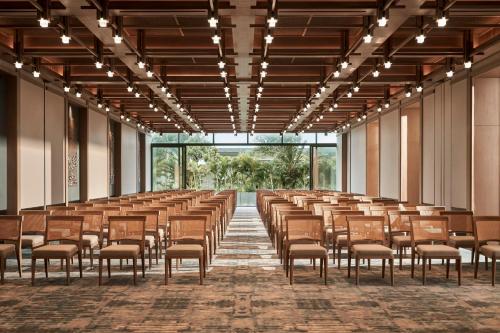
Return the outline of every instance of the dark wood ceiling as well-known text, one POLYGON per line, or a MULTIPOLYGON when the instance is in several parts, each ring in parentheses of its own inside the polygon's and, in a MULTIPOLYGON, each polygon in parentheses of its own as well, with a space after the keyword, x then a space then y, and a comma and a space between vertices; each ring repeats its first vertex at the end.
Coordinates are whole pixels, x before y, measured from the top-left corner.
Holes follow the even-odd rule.
POLYGON ((429 85, 437 77, 445 78, 447 69, 461 70, 465 60, 477 62, 487 48, 500 41, 500 1, 348 0, 256 0, 252 1, 202 0, 183 1, 81 0, 0 1, 0 48, 2 59, 13 64, 16 59, 22 61, 24 70, 31 71, 36 68, 46 80, 71 87, 70 95, 82 90, 85 98, 110 106, 110 111, 127 116, 153 130, 167 132, 187 131, 230 132, 234 129, 242 132, 320 131, 331 131, 348 120, 369 112, 377 112, 377 106, 396 102, 409 88, 414 95, 417 84, 429 85), (448 19, 446 26, 438 28, 435 17, 443 11, 448 19), (141 58, 154 74, 150 77, 136 65, 141 58), (379 27, 376 18, 383 14, 388 16, 387 27, 379 27), (49 15, 49 28, 41 28, 37 18, 49 15), (108 28, 99 28, 97 19, 101 15, 109 20, 108 28), (121 32, 122 44, 115 44, 112 38, 116 30, 121 32), (211 28, 207 19, 213 15, 218 19, 217 28, 211 28), (418 44, 415 38, 422 30, 426 37, 424 44, 418 44), (363 37, 369 30, 374 37, 370 44, 364 43, 363 37), (262 61, 268 62, 267 75, 261 78, 262 61), (276 27, 270 29, 268 19, 272 16, 278 19, 276 27), (60 37, 63 32, 72 38, 68 44, 63 44, 60 37), (227 78, 222 78, 218 64, 222 59, 227 78), (346 93, 356 85, 361 88, 350 97, 346 93), (273 37, 272 44, 266 44, 264 37, 269 34, 273 37), (105 65, 100 70, 94 65, 98 58, 105 65), (222 38, 219 44, 214 44, 212 38, 216 34, 222 38), (390 69, 383 68, 387 58, 393 63, 390 69), (345 70, 340 67, 344 59, 350 64, 345 70), (110 67, 115 75, 111 78, 106 74, 110 67), (170 98, 161 89, 162 85, 169 90, 170 98), (375 69, 381 73, 377 78, 372 75, 375 69), (264 89, 257 98, 259 85, 264 89), (132 93, 126 89, 129 85, 135 89, 132 93), (325 91, 315 95, 322 85, 325 91), (148 105, 157 106, 157 113, 148 105))

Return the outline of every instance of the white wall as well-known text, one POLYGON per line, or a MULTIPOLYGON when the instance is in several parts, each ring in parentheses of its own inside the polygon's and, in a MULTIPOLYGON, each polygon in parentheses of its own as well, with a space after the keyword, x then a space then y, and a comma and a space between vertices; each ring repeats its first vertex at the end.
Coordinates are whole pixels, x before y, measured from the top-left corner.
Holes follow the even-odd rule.
POLYGON ((45 194, 45 199, 46 205, 55 204, 60 204, 65 202, 65 180, 66 176, 65 171, 65 125, 65 104, 64 97, 46 90, 45 93, 45 194))
POLYGON ((351 167, 350 179, 351 187, 351 192, 355 193, 364 194, 366 193, 366 123, 352 129, 350 133, 351 141, 351 159, 350 163, 351 167))
POLYGON ((122 194, 128 194, 138 192, 137 185, 138 170, 137 159, 137 133, 136 129, 122 123, 121 128, 121 186, 122 194))
POLYGON ((43 88, 24 80, 20 80, 19 113, 19 181, 20 208, 27 208, 40 206, 44 206, 44 104, 44 93, 43 88))
POLYGON ((108 154, 107 131, 108 121, 107 116, 93 110, 89 110, 88 115, 88 143, 87 147, 88 171, 88 198, 91 199, 107 197, 108 195, 108 154))
POLYGON ((342 169, 343 171, 342 165, 343 161, 342 154, 342 134, 338 134, 340 135, 337 135, 337 147, 336 164, 337 162, 336 169, 336 190, 338 191, 342 191, 342 178, 343 180, 342 169))
POLYGON ((394 110, 381 116, 380 121, 380 180, 380 196, 390 198, 399 199, 400 195, 400 119, 398 110, 394 110))

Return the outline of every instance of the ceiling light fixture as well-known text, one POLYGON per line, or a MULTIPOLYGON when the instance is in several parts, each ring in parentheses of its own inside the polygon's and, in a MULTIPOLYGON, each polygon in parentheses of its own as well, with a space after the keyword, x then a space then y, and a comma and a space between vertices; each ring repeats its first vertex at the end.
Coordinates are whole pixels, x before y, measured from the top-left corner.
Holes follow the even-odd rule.
POLYGON ((272 44, 274 37, 269 33, 264 37, 266 44, 272 44))
POLYGON ((426 36, 427 35, 425 35, 423 30, 421 30, 419 36, 418 34, 415 38, 417 43, 419 44, 423 44, 425 42, 426 36))
POLYGON ((63 33, 60 37, 61 38, 61 42, 64 44, 69 44, 71 39, 71 37, 63 33))
POLYGON ((380 71, 378 69, 374 69, 374 71, 372 71, 372 75, 374 78, 378 78, 380 75, 380 71))

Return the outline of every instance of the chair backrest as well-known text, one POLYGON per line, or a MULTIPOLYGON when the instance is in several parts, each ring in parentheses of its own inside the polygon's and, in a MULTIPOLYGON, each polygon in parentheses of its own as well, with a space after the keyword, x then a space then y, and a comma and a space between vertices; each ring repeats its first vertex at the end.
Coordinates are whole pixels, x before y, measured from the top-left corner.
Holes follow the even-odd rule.
POLYGON ((12 242, 16 242, 20 241, 22 230, 23 216, 0 216, 0 241, 12 242))
POLYGON ((447 243, 449 239, 448 226, 448 218, 445 216, 410 216, 411 228, 411 241, 413 245, 424 242, 428 242, 430 241, 447 243))
POLYGON ((441 216, 447 216, 449 221, 448 226, 450 232, 460 232, 472 234, 474 230, 473 225, 473 211, 439 211, 441 216))
POLYGON ((72 212, 76 210, 76 207, 74 206, 51 206, 46 209, 50 211, 52 216, 67 216, 72 215, 72 212))
POLYGON ((169 225, 168 229, 169 239, 169 243, 172 244, 173 242, 186 241, 205 242, 207 218, 206 216, 194 215, 175 215, 169 217, 169 225))
POLYGON ((303 210, 303 207, 294 207, 289 209, 279 210, 279 213, 277 221, 278 224, 279 225, 275 226, 283 232, 285 232, 286 228, 286 217, 291 216, 305 216, 303 215, 311 216, 313 215, 311 211, 307 211, 303 210))
POLYGON ((108 245, 115 241, 121 241, 125 240, 130 241, 135 241, 144 248, 145 234, 146 216, 109 216, 108 219, 109 226, 108 229, 108 245))
POLYGON ((155 233, 158 232, 159 224, 159 216, 160 214, 158 210, 131 210, 126 212, 127 217, 128 216, 146 216, 145 227, 146 232, 151 232, 155 233))
POLYGON ((441 206, 427 206, 424 205, 420 206, 416 206, 416 210, 420 212, 420 215, 429 216, 438 216, 440 215, 440 211, 444 211, 445 209, 445 207, 441 206))
POLYGON ((324 228, 323 219, 321 216, 309 215, 289 215, 285 217, 286 229, 287 240, 292 240, 296 241, 300 240, 317 241, 322 245, 324 241, 324 228))
POLYGON ((477 216, 473 218, 474 224, 474 231, 476 246, 484 243, 490 241, 500 241, 500 216, 477 216))
POLYGON ((103 230, 103 215, 104 217, 103 211, 99 210, 77 210, 72 212, 72 216, 83 216, 83 233, 101 234, 103 230))
POLYGON ((410 216, 418 216, 420 215, 418 211, 404 211, 392 210, 388 212, 388 218, 389 224, 388 222, 389 231, 391 234, 395 233, 399 233, 410 232, 411 230, 410 216))
POLYGON ((385 243, 385 235, 384 226, 385 220, 384 216, 347 216, 347 228, 348 244, 359 243, 385 243))
POLYGON ((45 243, 56 241, 68 241, 76 243, 81 243, 82 238, 83 226, 83 216, 47 216, 46 221, 47 221, 46 226, 45 243))
POLYGON ((46 230, 46 217, 50 215, 50 211, 44 210, 26 210, 21 212, 20 210, 19 215, 24 217, 23 222, 23 234, 40 234, 44 235, 46 230))
POLYGON ((332 218, 331 216, 332 227, 333 231, 346 231, 347 229, 347 216, 360 216, 364 215, 364 211, 341 211, 333 210, 331 211, 330 211, 332 218))
POLYGON ((211 230, 215 225, 215 212, 211 210, 207 209, 203 209, 196 207, 191 207, 185 212, 183 212, 183 214, 188 215, 192 215, 205 216, 207 219, 207 230, 211 230))

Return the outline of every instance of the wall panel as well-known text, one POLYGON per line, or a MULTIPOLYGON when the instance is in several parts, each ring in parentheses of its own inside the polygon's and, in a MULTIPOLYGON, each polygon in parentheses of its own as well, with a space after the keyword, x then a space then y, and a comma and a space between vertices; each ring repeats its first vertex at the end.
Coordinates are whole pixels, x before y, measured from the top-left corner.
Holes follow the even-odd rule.
POLYGON ((367 193, 366 192, 366 123, 365 123, 351 130, 351 175, 351 192, 363 194, 367 193))
POLYGON ((435 154, 435 131, 434 127, 435 123, 434 121, 435 111, 434 113, 435 97, 434 93, 423 97, 423 127, 422 134, 423 132, 422 141, 423 148, 422 161, 422 190, 423 192, 422 197, 423 203, 433 204, 435 200, 434 196, 435 192, 434 184, 435 182, 435 168, 434 164, 435 160, 434 158, 435 154))
POLYGON ((89 199, 108 197, 108 155, 107 132, 107 116, 93 110, 89 110, 88 115, 88 143, 87 147, 88 165, 88 191, 89 199))
POLYGON ((44 92, 43 88, 25 80, 20 80, 19 105, 19 145, 19 175, 20 209, 26 208, 44 206, 44 104, 44 92))
POLYGON ((150 135, 146 135, 146 141, 145 160, 145 164, 146 168, 145 172, 146 176, 146 191, 151 191, 151 150, 152 136, 150 135))
POLYGON ((121 168, 121 190, 122 194, 128 194, 138 192, 137 185, 138 174, 137 155, 138 148, 137 143, 137 133, 136 129, 126 125, 122 123, 121 128, 121 168))
POLYGON ((337 162, 336 171, 336 190, 338 191, 342 191, 342 183, 343 175, 342 173, 343 169, 342 164, 343 166, 342 147, 342 134, 338 134, 340 135, 337 135, 337 151, 336 164, 337 162))
POLYGON ((399 134, 400 119, 399 118, 399 112, 395 110, 381 116, 380 121, 380 196, 390 198, 399 199, 400 193, 400 162, 399 157, 400 153, 399 146, 400 139, 399 134))
POLYGON ((451 207, 464 209, 468 207, 468 182, 467 182, 469 162, 468 161, 468 138, 466 134, 468 131, 468 105, 467 80, 462 80, 452 84, 452 91, 451 108, 452 112, 451 127, 451 139, 450 143, 451 147, 451 185, 451 207))

